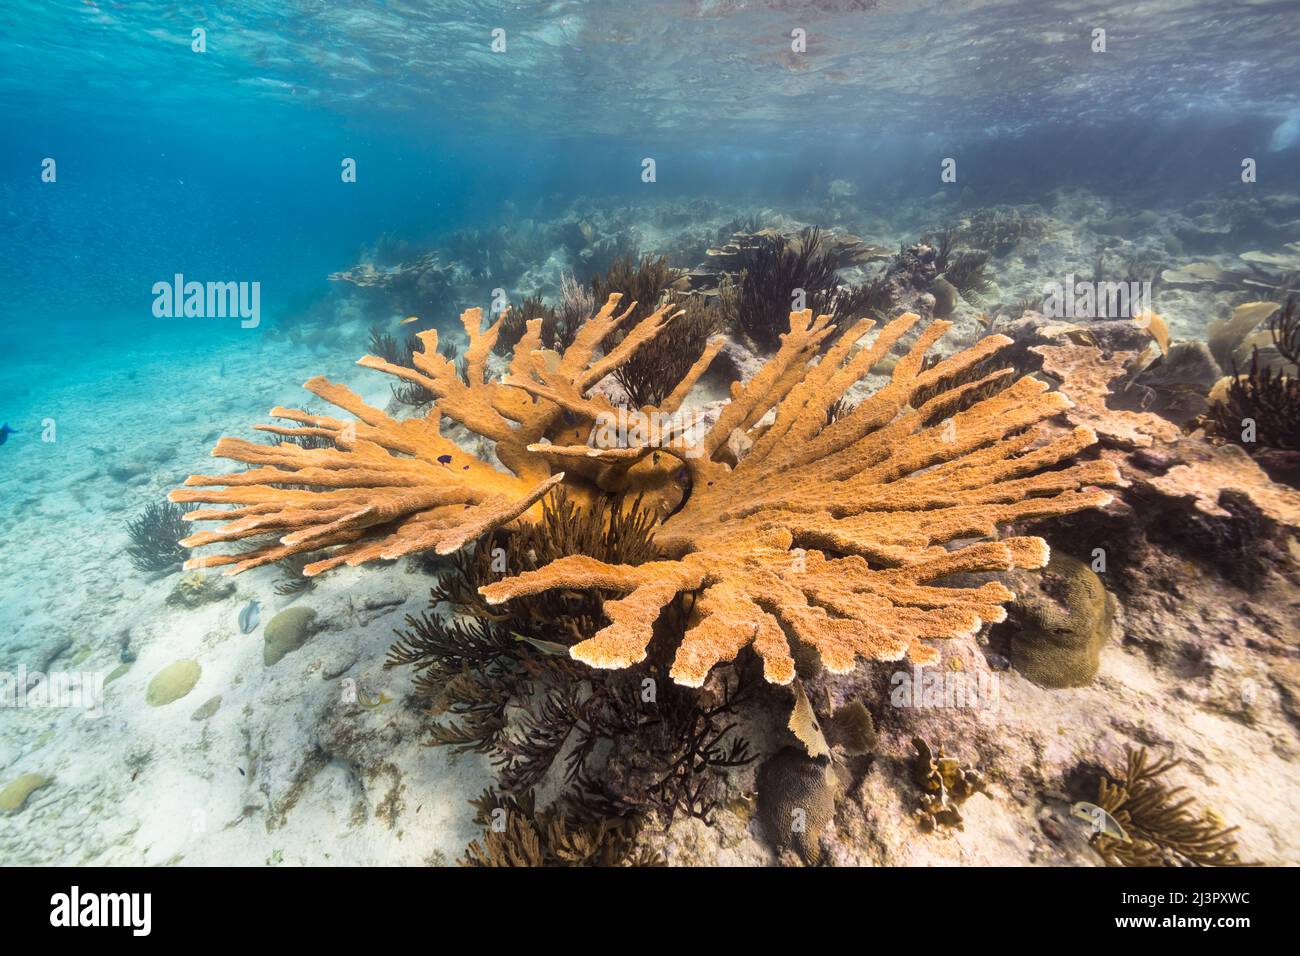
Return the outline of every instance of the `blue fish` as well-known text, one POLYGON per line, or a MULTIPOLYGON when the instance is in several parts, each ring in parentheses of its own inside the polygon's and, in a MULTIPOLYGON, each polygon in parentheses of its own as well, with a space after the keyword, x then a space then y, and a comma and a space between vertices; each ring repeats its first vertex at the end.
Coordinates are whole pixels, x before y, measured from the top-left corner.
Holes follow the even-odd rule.
POLYGON ((257 628, 260 617, 260 607, 259 602, 255 599, 251 599, 239 613, 238 621, 240 629, 243 634, 248 634, 257 628))
POLYGON ((0 426, 0 445, 5 444, 9 435, 17 433, 17 431, 13 429, 6 423, 2 426, 0 426))

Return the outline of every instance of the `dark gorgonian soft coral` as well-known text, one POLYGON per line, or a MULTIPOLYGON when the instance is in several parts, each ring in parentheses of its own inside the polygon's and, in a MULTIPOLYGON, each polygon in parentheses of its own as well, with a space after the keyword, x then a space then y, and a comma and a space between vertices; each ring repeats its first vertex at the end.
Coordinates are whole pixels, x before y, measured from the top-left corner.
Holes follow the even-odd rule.
POLYGON ((830 408, 920 322, 912 313, 891 321, 859 348, 874 322, 862 319, 827 349, 831 317, 796 311, 776 353, 748 382, 732 384, 730 401, 707 431, 672 416, 723 343, 717 338, 654 412, 668 427, 625 437, 619 447, 597 447, 595 423, 617 411, 591 388, 664 331, 676 314, 663 307, 636 324, 603 356, 596 350, 622 320, 613 295, 562 354, 539 348, 541 321, 530 322, 504 381, 487 381, 485 361, 501 323, 482 330, 478 309, 463 316, 470 342, 463 375, 436 353, 436 333, 423 332, 413 371, 369 356, 360 363, 417 383, 436 394, 426 417, 397 422, 337 384, 314 378, 306 387, 360 419, 352 423, 277 407, 272 413, 301 427, 262 426, 281 435, 326 434, 337 447, 313 450, 222 439, 214 454, 257 466, 231 475, 191 477, 172 499, 234 506, 194 511, 191 520, 224 520, 223 528, 186 538, 186 546, 260 539, 250 552, 206 558, 235 572, 308 551, 328 551, 304 572, 431 550, 445 555, 498 528, 515 528, 541 518, 541 500, 562 484, 578 507, 591 507, 603 495, 639 496, 655 515, 657 559, 633 566, 576 554, 482 587, 493 605, 554 589, 602 589, 622 595, 601 604, 609 625, 568 649, 574 659, 600 668, 624 668, 646 659, 656 620, 684 594, 697 595, 668 672, 676 682, 694 686, 750 645, 759 653, 767 680, 785 684, 793 678, 792 639, 813 647, 831 672, 847 672, 859 659, 934 661, 938 653, 928 641, 973 633, 985 622, 1001 620, 1012 593, 996 581, 954 588, 939 583, 950 574, 1044 566, 1049 550, 1040 537, 997 538, 998 526, 1023 519, 1064 514, 1103 504, 1110 495, 1091 487, 1119 479, 1108 461, 1067 462, 1096 440, 1086 426, 1050 440, 1034 426, 1068 408, 1068 399, 1028 376, 970 405, 969 398, 1009 370, 943 389, 916 407, 916 396, 955 379, 1012 342, 996 334, 923 370, 924 356, 950 326, 936 321, 921 330, 886 385, 828 424, 830 408), (492 441, 503 471, 467 453, 440 432, 443 414, 492 441))
POLYGON ((1238 373, 1235 364, 1222 402, 1213 405, 1213 429, 1221 436, 1250 448, 1259 446, 1293 452, 1300 451, 1300 378, 1295 371, 1300 365, 1300 311, 1292 297, 1270 322, 1270 333, 1274 346, 1287 364, 1287 370, 1276 370, 1265 361, 1258 346, 1252 350, 1250 365, 1244 373, 1238 373))
MULTIPOLYGON (((643 257, 639 262, 631 258, 618 260, 604 276, 594 280, 593 285, 597 299, 620 293, 624 301, 639 302, 633 313, 634 320, 647 315, 661 303, 671 303, 673 318, 654 339, 632 355, 611 374, 635 407, 659 406, 706 351, 714 334, 721 331, 724 323, 717 304, 698 295, 682 296, 674 294, 670 288, 679 273, 669 266, 666 258, 643 257)), ((604 343, 606 349, 617 345, 624 333, 617 329, 604 343)))
POLYGON ((131 542, 126 551, 134 567, 143 573, 164 573, 180 569, 188 554, 187 549, 177 541, 184 532, 184 517, 193 507, 162 502, 148 504, 139 515, 127 522, 127 532, 131 542))
POLYGON ((1151 760, 1146 750, 1128 748, 1124 770, 1119 773, 1109 773, 1100 779, 1097 804, 1119 824, 1125 834, 1123 838, 1100 826, 1089 841, 1108 866, 1190 865, 1195 866, 1244 866, 1237 853, 1236 827, 1228 827, 1205 811, 1197 813, 1194 798, 1182 796, 1184 788, 1167 786, 1161 778, 1179 764, 1179 760, 1151 760))
MULTIPOLYGON (((590 818, 632 819, 652 810, 667 822, 680 813, 708 820, 715 809, 721 770, 748 762, 748 745, 733 733, 735 712, 755 684, 753 676, 740 672, 719 674, 707 693, 675 686, 667 677, 668 662, 662 650, 632 669, 595 673, 567 657, 567 647, 593 633, 602 624, 601 593, 553 591, 530 595, 493 609, 477 589, 513 571, 544 566, 560 556, 581 554, 605 561, 636 564, 655 557, 652 515, 612 498, 591 509, 578 509, 563 495, 545 506, 542 521, 510 533, 501 531, 452 557, 431 597, 429 612, 408 619, 388 657, 387 667, 412 666, 418 671, 417 690, 429 698, 437 723, 430 728, 430 743, 489 755, 505 792, 522 795, 545 780, 561 782, 559 795, 590 818)), ((677 605, 664 616, 664 631, 679 627, 684 609, 677 605)))
POLYGON ((795 295, 801 295, 801 302, 815 313, 832 313, 838 287, 835 257, 822 241, 820 229, 814 228, 803 230, 795 236, 772 234, 758 234, 744 251, 735 304, 739 327, 760 350, 771 351, 777 347, 787 327, 787 319, 795 295))

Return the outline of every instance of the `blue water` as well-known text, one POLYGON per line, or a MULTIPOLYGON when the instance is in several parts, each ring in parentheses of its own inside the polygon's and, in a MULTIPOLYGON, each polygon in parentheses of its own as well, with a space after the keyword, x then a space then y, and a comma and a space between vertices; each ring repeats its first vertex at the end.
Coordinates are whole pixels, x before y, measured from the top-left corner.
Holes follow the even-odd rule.
MULTIPOLYGON (((152 281, 177 271, 261 280, 271 317, 295 310, 324 290, 324 274, 352 263, 360 246, 385 232, 421 241, 466 225, 490 226, 574 195, 747 197, 772 204, 840 176, 888 196, 932 191, 942 156, 962 156, 964 180, 989 198, 1030 198, 1061 183, 1104 183, 1181 193, 1230 183, 1241 155, 1268 157, 1270 183, 1297 182, 1296 149, 1269 154, 1270 136, 1300 104, 1300 3, 874 2, 868 0, 637 2, 232 2, 220 3, 11 0, 0 9, 0 286, 0 320, 6 329, 138 319, 152 281), (640 181, 640 160, 650 155, 659 163, 653 190, 640 181), (341 158, 358 160, 358 182, 340 183, 341 158), (1107 29, 1107 52, 1090 53, 1091 29, 1107 29), (57 160, 58 183, 41 183, 40 162, 57 160), (790 52, 794 28, 807 31, 807 54, 790 52), (191 51, 194 28, 206 30, 206 53, 191 51), (492 30, 505 30, 506 51, 491 52, 492 30)), ((31 344, 27 335, 5 334, 8 348, 31 344)))
MULTIPOLYGON (((1300 3, 1295 0, 592 0, 223 0, 6 0, 0 7, 0 421, 18 429, 0 449, 0 669, 73 661, 110 672, 130 641, 141 663, 116 686, 111 726, 165 744, 188 737, 142 703, 146 678, 181 653, 202 656, 207 674, 197 699, 223 688, 232 699, 201 765, 93 796, 138 826, 59 851, 38 830, 0 829, 0 848, 23 862, 159 862, 184 849, 194 859, 262 863, 270 848, 203 850, 188 821, 217 763, 230 778, 213 818, 239 837, 247 745, 236 706, 272 739, 315 718, 292 709, 320 682, 262 689, 258 649, 233 637, 234 614, 248 595, 278 603, 273 568, 240 577, 240 595, 190 615, 163 604, 176 579, 144 581, 125 558, 127 519, 212 462, 207 455, 218 435, 242 435, 275 404, 300 405, 304 379, 324 373, 381 407, 391 398, 385 378, 354 367, 373 321, 398 330, 398 305, 367 303, 329 275, 375 258, 378 242, 404 249, 403 258, 448 248, 461 230, 495 230, 534 259, 504 269, 489 260, 419 316, 454 337, 455 316, 502 283, 514 299, 586 268, 545 231, 554 222, 635 233, 648 253, 702 221, 712 233, 734 216, 828 225, 895 245, 981 205, 1053 208, 1051 278, 1091 269, 1096 243, 1113 242, 1126 255, 1133 236, 1093 233, 1074 246, 1072 227, 1146 213, 1195 223, 1205 248, 1158 246, 1150 231, 1131 249, 1185 264, 1192 256, 1275 250, 1300 238, 1300 3), (154 286, 180 274, 191 280, 258 283, 260 321, 156 316, 154 286), (940 182, 941 161, 957 158, 955 186, 940 182), (1258 181, 1241 183, 1242 158, 1257 161, 1258 181), (1240 218, 1218 233, 1220 200, 1240 218), (1106 51, 1092 52, 1095 29, 1105 29, 1106 51), (643 181, 644 160, 655 160, 655 181, 643 181), (240 653, 254 662, 245 689, 240 653)), ((65 713, 58 733, 31 713, 2 715, 0 783, 28 768, 61 778, 46 819, 81 811, 81 785, 121 777, 130 734, 95 736, 65 713)), ((1245 295, 1174 299, 1169 327, 1186 338, 1245 295)), ((424 859, 361 830, 357 846, 305 862, 424 859)), ((465 794, 412 784, 444 818, 468 827, 465 794)), ((382 661, 392 621, 347 631, 366 661, 382 661)), ((342 572, 314 598, 344 621, 343 595, 359 579, 342 572)), ((1026 257, 1003 280, 1005 302, 1023 296, 1038 277, 1026 257)), ((442 770, 409 732, 406 768, 442 770)), ((419 581, 399 614, 418 610, 428 581, 419 581)))

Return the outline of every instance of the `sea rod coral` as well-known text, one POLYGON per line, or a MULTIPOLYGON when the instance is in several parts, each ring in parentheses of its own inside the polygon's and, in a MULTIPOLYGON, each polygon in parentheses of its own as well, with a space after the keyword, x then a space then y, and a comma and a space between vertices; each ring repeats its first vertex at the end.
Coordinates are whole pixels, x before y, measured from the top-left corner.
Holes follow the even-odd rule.
MULTIPOLYGON (((418 383, 437 396, 427 417, 400 422, 367 405, 346 388, 315 377, 305 387, 358 418, 354 423, 277 407, 271 415, 300 425, 258 427, 280 435, 326 434, 337 447, 313 450, 222 438, 212 454, 257 466, 232 475, 191 477, 172 500, 234 506, 190 511, 188 520, 225 520, 223 528, 184 539, 192 547, 273 535, 247 552, 199 558, 190 565, 228 565, 231 574, 303 552, 332 548, 305 573, 426 550, 447 554, 494 528, 538 520, 541 499, 561 483, 579 504, 606 494, 637 494, 661 516, 653 537, 661 557, 632 567, 575 554, 481 588, 492 604, 556 588, 615 592, 603 603, 609 625, 571 647, 571 657, 596 667, 621 669, 645 658, 659 612, 684 592, 696 595, 670 674, 679 684, 701 686, 712 667, 753 646, 769 681, 788 684, 794 677, 791 638, 815 648, 828 671, 847 672, 858 659, 933 661, 938 653, 927 641, 974 633, 984 622, 1002 620, 1012 593, 997 581, 956 587, 937 583, 951 574, 1042 567, 1049 549, 1038 537, 997 537, 999 525, 1100 506, 1110 497, 1097 487, 1119 478, 1108 461, 1069 461, 1096 441, 1086 426, 1048 441, 1035 425, 1069 408, 1069 400, 1037 379, 1002 369, 968 382, 962 374, 1012 343, 997 334, 926 368, 925 355, 951 325, 938 320, 921 329, 883 387, 831 422, 827 411, 921 321, 911 312, 888 322, 863 346, 875 323, 863 318, 826 349, 832 318, 796 311, 776 353, 749 382, 732 384, 730 401, 700 439, 599 449, 586 443, 596 421, 615 410, 592 388, 677 317, 667 306, 638 321, 609 352, 597 358, 597 347, 628 314, 614 294, 562 353, 540 348, 540 321, 530 322, 504 380, 486 380, 486 360, 502 321, 482 329, 479 309, 461 316, 470 339, 463 375, 437 353, 436 332, 423 332, 412 370, 367 356, 359 363, 418 383), (494 441, 503 471, 468 454, 439 431, 443 415, 494 441)), ((718 338, 653 412, 676 413, 723 343, 718 338)))

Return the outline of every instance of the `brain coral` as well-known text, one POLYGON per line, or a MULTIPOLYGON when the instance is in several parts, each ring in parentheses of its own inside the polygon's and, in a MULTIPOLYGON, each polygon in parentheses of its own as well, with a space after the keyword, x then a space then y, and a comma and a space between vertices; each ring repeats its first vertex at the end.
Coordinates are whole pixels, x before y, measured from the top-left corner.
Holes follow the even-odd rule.
MULTIPOLYGON (((353 423, 277 407, 271 414, 298 427, 259 426, 284 436, 327 436, 336 447, 310 450, 288 443, 271 446, 223 437, 212 454, 257 466, 231 475, 191 477, 171 500, 234 506, 190 511, 186 520, 224 520, 224 527, 185 538, 187 547, 273 536, 245 552, 192 559, 188 566, 228 565, 230 574, 306 551, 327 551, 306 573, 429 549, 446 554, 492 529, 537 520, 540 499, 561 483, 580 504, 603 494, 638 493, 661 517, 653 538, 662 559, 630 567, 573 555, 482 588, 493 604, 554 588, 616 591, 603 605, 610 624, 570 649, 571 656, 594 667, 621 668, 644 659, 659 611, 684 592, 698 594, 670 673, 681 684, 699 686, 714 666, 753 646, 770 681, 787 684, 794 676, 791 639, 813 646, 830 672, 846 672, 858 658, 929 662, 938 655, 928 641, 973 633, 986 621, 1002 620, 1012 592, 994 580, 975 586, 941 586, 938 580, 956 573, 1043 567, 1049 551, 1040 537, 997 537, 998 526, 1022 519, 1063 514, 1103 504, 1110 496, 1094 487, 1119 478, 1109 461, 1068 461, 1097 440, 1086 426, 1048 441, 1035 425, 1069 408, 1069 400, 1034 378, 978 371, 1011 340, 996 334, 927 368, 924 356, 951 325, 938 320, 921 329, 884 386, 843 415, 830 408, 921 321, 911 312, 888 322, 862 347, 875 323, 861 319, 830 345, 831 318, 794 311, 779 349, 747 383, 735 383, 718 420, 696 439, 630 433, 621 448, 588 445, 596 423, 617 410, 591 388, 677 317, 665 306, 634 325, 611 351, 597 357, 598 346, 630 315, 614 294, 562 353, 540 348, 540 321, 529 322, 504 380, 488 380, 485 363, 503 320, 483 328, 479 309, 461 316, 470 340, 463 374, 437 351, 437 332, 423 332, 412 370, 367 355, 359 363, 419 384, 437 397, 427 417, 398 422, 343 387, 315 377, 305 387, 359 419, 353 423), (469 454, 440 432, 443 415, 493 441, 503 471, 469 454)), ((717 338, 660 405, 642 410, 671 416, 723 345, 717 338)))

